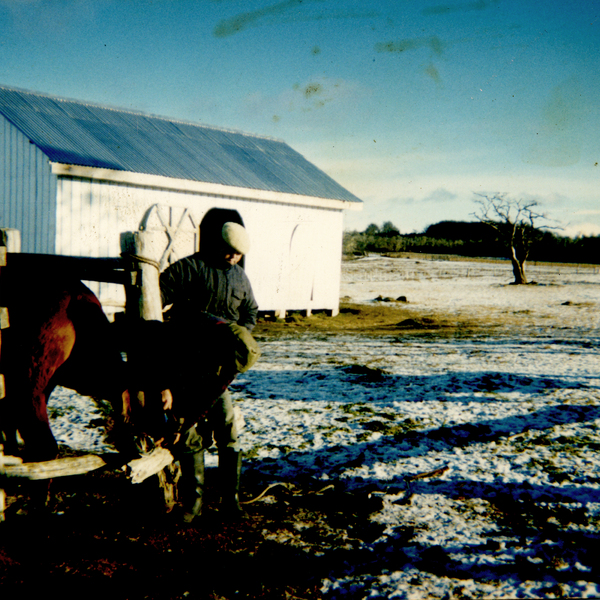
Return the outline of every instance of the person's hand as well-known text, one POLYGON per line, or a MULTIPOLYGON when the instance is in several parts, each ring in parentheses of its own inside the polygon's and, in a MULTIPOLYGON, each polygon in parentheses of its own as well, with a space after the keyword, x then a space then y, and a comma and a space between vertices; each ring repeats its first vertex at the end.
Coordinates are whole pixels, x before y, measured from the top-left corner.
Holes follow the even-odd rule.
POLYGON ((122 394, 122 403, 121 416, 125 423, 129 422, 131 415, 131 398, 129 390, 125 390, 122 394))
POLYGON ((166 389, 161 392, 161 397, 164 411, 172 410, 173 404, 173 397, 171 392, 170 389, 166 389))

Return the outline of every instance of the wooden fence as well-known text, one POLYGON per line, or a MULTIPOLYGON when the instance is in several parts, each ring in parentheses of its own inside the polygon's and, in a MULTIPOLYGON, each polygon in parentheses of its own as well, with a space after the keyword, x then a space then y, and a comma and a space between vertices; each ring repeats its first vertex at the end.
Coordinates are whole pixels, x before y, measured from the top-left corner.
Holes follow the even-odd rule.
MULTIPOLYGON (((156 232, 145 231, 127 232, 122 235, 122 247, 123 253, 121 258, 94 258, 20 253, 20 234, 18 230, 0 228, 0 286, 2 279, 2 268, 10 264, 11 268, 27 271, 35 266, 69 275, 81 280, 124 284, 126 292, 126 313, 134 318, 162 321, 162 309, 159 286, 159 271, 160 263, 156 256, 156 232)), ((0 521, 4 521, 5 497, 2 481, 10 477, 25 479, 45 479, 82 474, 107 465, 100 456, 94 455, 71 457, 36 463, 24 463, 17 457, 4 455, 0 444, 0 521)), ((158 447, 128 463, 130 476, 133 483, 138 483, 155 474, 159 474, 159 484, 163 488, 167 505, 174 503, 173 475, 168 475, 163 471, 172 465, 173 457, 168 450, 158 447)), ((2 350, 2 330, 10 327, 10 317, 8 307, 0 307, 0 354, 2 350)), ((0 372, 0 403, 6 396, 6 379, 10 374, 0 372)))

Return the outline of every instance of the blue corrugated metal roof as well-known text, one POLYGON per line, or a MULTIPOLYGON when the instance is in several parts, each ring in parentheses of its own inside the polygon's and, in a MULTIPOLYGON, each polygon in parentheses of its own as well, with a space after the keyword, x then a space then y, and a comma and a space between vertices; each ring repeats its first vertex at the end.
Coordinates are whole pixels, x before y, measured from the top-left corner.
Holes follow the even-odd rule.
POLYGON ((54 162, 163 176, 247 188, 302 195, 353 202, 362 202, 285 143, 279 140, 141 113, 118 109, 0 86, 0 112, 54 162))

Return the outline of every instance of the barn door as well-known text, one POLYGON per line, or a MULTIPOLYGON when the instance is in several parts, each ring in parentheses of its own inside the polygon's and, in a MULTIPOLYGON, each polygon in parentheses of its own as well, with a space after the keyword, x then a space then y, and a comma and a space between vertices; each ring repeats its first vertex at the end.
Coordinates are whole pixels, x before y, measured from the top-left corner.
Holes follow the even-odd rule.
POLYGON ((287 310, 302 310, 310 314, 313 304, 316 269, 319 263, 319 244, 316 238, 313 223, 300 223, 295 226, 291 236, 289 250, 289 270, 288 289, 286 306, 287 310))
MULTIPOLYGON (((199 251, 203 258, 210 258, 211 251, 221 246, 222 240, 221 233, 223 225, 227 222, 233 222, 243 226, 245 225, 238 211, 232 209, 212 208, 206 213, 201 222, 200 227, 200 238, 199 251)), ((243 257, 238 264, 243 268, 245 265, 245 257, 243 257)))

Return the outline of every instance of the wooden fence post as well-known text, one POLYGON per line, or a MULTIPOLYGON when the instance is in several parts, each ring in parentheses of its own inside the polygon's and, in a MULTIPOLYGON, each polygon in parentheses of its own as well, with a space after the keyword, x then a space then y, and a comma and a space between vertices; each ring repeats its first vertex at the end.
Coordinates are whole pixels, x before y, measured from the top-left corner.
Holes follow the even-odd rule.
MULTIPOLYGON (((6 501, 5 502, 6 495, 4 489, 0 486, 0 523, 5 520, 4 512, 6 507, 5 505, 6 501)), ((0 478, 2 477, 3 465, 3 447, 0 443, 0 478)), ((1 479, 0 482, 1 485, 1 479)))
MULTIPOLYGON (((21 240, 20 231, 16 229, 6 228, 0 228, 0 275, 3 266, 7 265, 7 252, 20 252, 21 246, 21 240)), ((1 354, 1 341, 2 335, 1 331, 9 326, 9 317, 7 307, 0 306, 0 356, 1 354)), ((0 400, 5 397, 5 382, 4 375, 0 372, 0 400)), ((1 288, 1 278, 0 280, 0 290, 1 288)))
POLYGON ((5 252, 21 252, 21 238, 20 231, 16 229, 8 228, 0 228, 0 246, 3 246, 5 248, 5 252))
POLYGON ((134 231, 121 234, 121 244, 123 255, 131 260, 131 280, 126 287, 127 300, 126 313, 130 312, 131 316, 147 320, 155 320, 162 321, 162 306, 159 283, 160 258, 164 249, 164 233, 152 231, 134 231))
MULTIPOLYGON (((21 240, 20 231, 16 229, 6 228, 0 228, 0 290, 1 288, 1 275, 2 267, 6 266, 7 262, 7 252, 20 252, 21 246, 21 240)), ((0 354, 1 356, 2 334, 2 330, 9 327, 9 316, 7 307, 0 306, 0 354)), ((4 521, 5 501, 6 496, 4 489, 0 486, 0 522, 4 521)), ((4 398, 6 394, 4 374, 0 373, 0 401, 4 398)), ((4 467, 4 462, 3 447, 0 443, 0 480, 4 467)))
MULTIPOLYGON (((126 314, 136 319, 163 321, 159 280, 161 260, 165 252, 165 232, 157 230, 141 230, 133 232, 126 232, 121 235, 122 254, 130 261, 131 282, 126 285, 126 314)), ((139 482, 153 474, 158 475, 159 485, 163 490, 166 508, 169 512, 177 500, 177 482, 180 475, 179 466, 173 462, 173 457, 167 450, 157 458, 157 452, 163 449, 156 448, 151 454, 144 454, 139 465, 134 460, 129 465, 132 471, 133 483, 139 482)))

